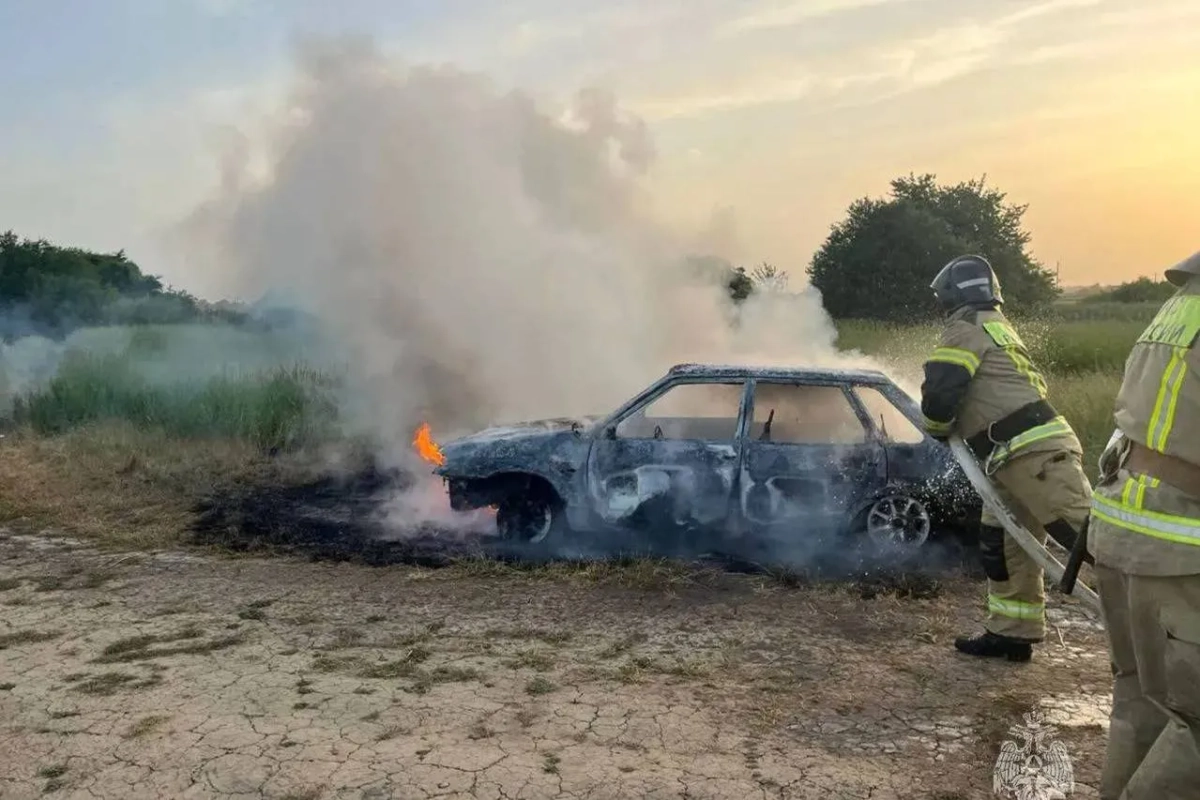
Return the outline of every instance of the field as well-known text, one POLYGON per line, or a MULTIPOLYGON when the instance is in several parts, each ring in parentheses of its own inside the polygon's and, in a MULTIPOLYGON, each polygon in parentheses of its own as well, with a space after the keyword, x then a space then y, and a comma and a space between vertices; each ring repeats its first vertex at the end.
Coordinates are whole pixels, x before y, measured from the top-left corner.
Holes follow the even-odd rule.
MULTIPOLYGON (((193 369, 168 382, 155 370, 181 361, 172 328, 143 328, 93 351, 68 354, 49 380, 7 396, 0 461, 0 797, 470 798, 683 797, 875 798, 961 800, 989 795, 998 746, 1027 711, 1042 709, 1073 757, 1078 797, 1092 797, 1103 751, 1110 677, 1099 624, 1078 602, 1051 594, 1051 634, 1030 665, 980 663, 954 655, 950 639, 977 626, 983 587, 972 574, 821 584, 795 574, 733 575, 700 565, 643 560, 527 568, 468 558, 446 568, 365 565, 197 545, 190 534, 201 499, 251 485, 308 486, 318 463, 356 464, 362 450, 339 418, 339 376, 277 347, 263 363, 193 369)), ((1077 428, 1092 466, 1111 431, 1111 409, 1128 349, 1154 308, 1082 306, 1019 327, 1047 371, 1054 401, 1077 428)), ((839 346, 873 355, 911 375, 936 338, 935 328, 844 323, 839 346)))

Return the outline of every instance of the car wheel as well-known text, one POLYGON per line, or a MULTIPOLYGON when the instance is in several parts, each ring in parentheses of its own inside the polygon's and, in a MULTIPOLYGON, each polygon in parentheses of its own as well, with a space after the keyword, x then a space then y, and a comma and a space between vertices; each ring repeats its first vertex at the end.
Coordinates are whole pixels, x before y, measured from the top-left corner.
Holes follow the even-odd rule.
POLYGON ((507 540, 535 544, 543 542, 556 530, 560 527, 562 512, 560 503, 554 498, 541 493, 527 495, 511 496, 502 501, 497 510, 496 523, 501 537, 507 540))
POLYGON ((898 546, 907 550, 919 548, 927 542, 932 529, 932 516, 926 503, 917 497, 902 493, 892 493, 884 496, 875 501, 866 513, 866 534, 877 546, 898 546))

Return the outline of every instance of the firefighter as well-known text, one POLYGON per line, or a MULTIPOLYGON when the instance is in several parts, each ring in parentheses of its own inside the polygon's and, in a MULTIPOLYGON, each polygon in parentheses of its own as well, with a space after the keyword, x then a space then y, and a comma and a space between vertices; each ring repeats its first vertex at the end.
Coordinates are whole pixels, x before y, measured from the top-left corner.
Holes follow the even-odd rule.
POLYGON ((1099 795, 1106 800, 1165 800, 1200 797, 1200 354, 1200 256, 1199 252, 1166 272, 1167 279, 1179 288, 1137 340, 1126 363, 1124 379, 1115 403, 1116 430, 1101 458, 1088 539, 1108 634, 1114 681, 1110 733, 1099 795))
MULTIPOLYGON (((943 442, 953 433, 960 435, 979 460, 1011 512, 1042 543, 1048 534, 1069 549, 1089 518, 1091 488, 1082 468, 1082 447, 1073 429, 1047 400, 1047 384, 1018 334, 1000 310, 1003 302, 999 281, 987 259, 967 254, 946 263, 930 285, 948 319, 939 343, 925 364, 921 403, 926 431, 943 442)), ((981 560, 988 579, 986 620, 981 635, 956 638, 955 647, 966 654, 1021 662, 1031 660, 1033 644, 1043 641, 1045 630, 1045 594, 1043 570, 1003 528, 986 506, 980 519, 979 538, 981 560)))

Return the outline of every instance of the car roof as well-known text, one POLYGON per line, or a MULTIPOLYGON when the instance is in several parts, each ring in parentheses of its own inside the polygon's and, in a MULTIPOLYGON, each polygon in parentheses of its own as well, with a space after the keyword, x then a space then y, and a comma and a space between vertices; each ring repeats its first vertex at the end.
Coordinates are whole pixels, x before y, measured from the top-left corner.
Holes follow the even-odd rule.
POLYGON ((844 382, 879 385, 893 383, 882 371, 874 370, 839 368, 790 367, 735 365, 692 363, 675 364, 668 372, 668 376, 704 379, 739 379, 754 378, 766 380, 830 382, 844 382))

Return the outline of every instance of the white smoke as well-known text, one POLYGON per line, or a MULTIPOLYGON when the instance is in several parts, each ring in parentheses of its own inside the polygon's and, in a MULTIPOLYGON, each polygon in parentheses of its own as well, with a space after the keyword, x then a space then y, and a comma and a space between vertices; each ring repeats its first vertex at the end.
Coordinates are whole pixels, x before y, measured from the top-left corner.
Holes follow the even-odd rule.
POLYGON ((606 412, 679 361, 750 361, 803 365, 845 363, 834 347, 835 331, 814 290, 752 299, 739 310, 740 325, 732 329, 733 308, 720 281, 695 281, 682 267, 687 245, 657 222, 642 182, 653 167, 656 152, 646 124, 622 112, 612 96, 596 89, 580 91, 565 114, 539 108, 527 94, 495 88, 486 78, 449 68, 403 68, 356 40, 302 48, 288 109, 271 141, 257 143, 268 166, 265 181, 251 178, 244 141, 223 165, 222 191, 187 222, 191 252, 209 254, 212 269, 235 269, 247 294, 284 289, 329 326, 352 370, 348 415, 356 427, 377 437, 393 462, 409 459, 413 428, 427 420, 441 439, 499 421, 606 412))

